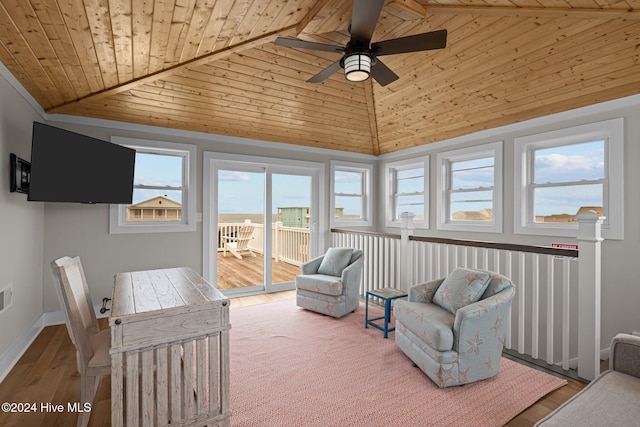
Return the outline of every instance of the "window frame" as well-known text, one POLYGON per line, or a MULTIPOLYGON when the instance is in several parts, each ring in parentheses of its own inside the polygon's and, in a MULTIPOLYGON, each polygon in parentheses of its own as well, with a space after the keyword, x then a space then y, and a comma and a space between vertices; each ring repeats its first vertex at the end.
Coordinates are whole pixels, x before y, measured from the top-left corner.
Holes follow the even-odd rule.
POLYGON ((183 157, 182 217, 181 221, 155 221, 151 222, 137 221, 126 221, 126 205, 120 205, 114 204, 110 205, 110 213, 109 234, 143 233, 184 232, 196 231, 197 216, 196 211, 196 169, 195 165, 197 152, 196 146, 191 144, 175 143, 163 141, 147 140, 113 136, 110 140, 114 143, 131 148, 144 153, 163 155, 177 155, 183 157))
POLYGON ((423 229, 429 229, 430 222, 429 213, 430 208, 429 205, 430 192, 429 183, 429 168, 430 156, 426 155, 415 158, 390 162, 385 164, 385 202, 386 208, 385 223, 386 227, 401 227, 401 219, 395 219, 395 215, 397 204, 397 191, 398 185, 397 172, 419 168, 423 168, 424 174, 424 191, 422 192, 423 200, 423 220, 417 220, 414 218, 412 225, 416 228, 423 229))
POLYGON ((605 218, 602 228, 602 234, 606 239, 624 240, 624 118, 617 118, 599 122, 581 125, 515 138, 514 143, 514 234, 567 237, 576 237, 578 233, 578 223, 551 223, 535 222, 534 189, 538 187, 534 182, 534 150, 550 148, 605 140, 605 178, 596 181, 603 181, 603 214, 605 218))
POLYGON ((371 190, 372 186, 373 165, 358 163, 331 160, 330 190, 330 211, 329 215, 331 228, 343 227, 366 226, 373 226, 373 221, 372 217, 373 205, 371 190), (335 218, 336 196, 354 196, 350 194, 335 193, 335 175, 337 171, 354 172, 361 173, 363 177, 362 184, 362 218, 335 218))
POLYGON ((481 232, 503 233, 503 141, 498 141, 481 145, 444 152, 437 153, 437 186, 438 190, 437 197, 437 230, 481 232), (493 196, 493 221, 451 221, 451 164, 457 162, 479 159, 487 157, 494 157, 494 183, 492 188, 493 196))

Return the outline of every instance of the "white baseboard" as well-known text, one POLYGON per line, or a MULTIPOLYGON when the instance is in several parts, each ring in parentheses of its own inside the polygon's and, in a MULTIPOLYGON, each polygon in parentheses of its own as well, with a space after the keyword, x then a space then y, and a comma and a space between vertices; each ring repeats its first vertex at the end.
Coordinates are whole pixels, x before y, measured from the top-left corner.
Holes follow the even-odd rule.
MULTIPOLYGON (((43 327, 64 324, 66 321, 66 314, 61 310, 53 312, 47 312, 42 314, 34 323, 31 328, 16 339, 0 356, 0 383, 4 380, 11 370, 44 328, 43 327)), ((100 318, 109 316, 109 312, 102 314, 100 312, 101 304, 95 306, 96 317, 100 318)))
MULTIPOLYGON (((600 350, 600 360, 606 360, 609 358, 610 352, 610 347, 603 349, 600 350)), ((568 366, 569 364, 569 369, 576 369, 577 371, 578 365, 578 359, 576 358, 570 358, 569 361, 568 366)), ((561 367, 563 363, 559 362, 555 364, 556 366, 561 367)))
POLYGON ((40 316, 28 331, 27 331, 16 339, 0 356, 0 383, 1 383, 25 352, 42 330, 44 327, 44 316, 40 316))

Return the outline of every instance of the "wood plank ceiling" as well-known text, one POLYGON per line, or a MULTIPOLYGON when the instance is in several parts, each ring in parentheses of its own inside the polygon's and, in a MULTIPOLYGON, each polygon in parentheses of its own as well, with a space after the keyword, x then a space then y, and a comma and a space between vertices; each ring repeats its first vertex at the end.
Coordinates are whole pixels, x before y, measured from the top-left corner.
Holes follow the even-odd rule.
POLYGON ((376 41, 447 28, 449 45, 443 50, 387 56, 384 62, 401 77, 385 88, 370 80, 360 83, 346 82, 341 71, 319 85, 304 81, 339 58, 339 54, 274 46, 277 35, 328 43, 347 43, 352 1, 346 0, 0 0, 0 60, 46 112, 106 119, 378 155, 591 104, 640 93, 640 0, 386 0, 372 41, 376 41))

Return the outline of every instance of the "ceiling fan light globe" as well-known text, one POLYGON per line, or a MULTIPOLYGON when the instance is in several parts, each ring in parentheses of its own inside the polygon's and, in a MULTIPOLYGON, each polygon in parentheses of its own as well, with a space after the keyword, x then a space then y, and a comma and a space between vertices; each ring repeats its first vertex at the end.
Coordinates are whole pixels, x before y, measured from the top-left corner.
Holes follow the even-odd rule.
POLYGON ((363 81, 369 78, 371 66, 371 58, 368 54, 357 53, 346 56, 344 60, 345 78, 350 81, 357 82, 363 81))

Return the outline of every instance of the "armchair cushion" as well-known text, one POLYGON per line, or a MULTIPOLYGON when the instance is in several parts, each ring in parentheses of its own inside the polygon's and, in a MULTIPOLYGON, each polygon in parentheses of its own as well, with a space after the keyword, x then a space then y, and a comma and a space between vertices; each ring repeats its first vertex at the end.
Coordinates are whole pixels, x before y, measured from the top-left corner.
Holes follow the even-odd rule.
POLYGON ((394 315, 401 318, 404 326, 425 342, 438 351, 445 351, 452 350, 454 341, 453 328, 455 316, 448 311, 433 304, 428 304, 403 301, 404 302, 394 304, 394 315))
POLYGON ((497 294, 503 290, 508 288, 512 286, 511 281, 504 276, 500 274, 495 273, 491 273, 491 277, 485 290, 480 300, 483 300, 497 294))
POLYGON ((306 290, 326 295, 337 296, 343 294, 343 285, 339 276, 338 277, 320 274, 313 274, 309 275, 298 275, 296 278, 296 288, 306 290))
POLYGON ((318 268, 318 273, 321 274, 339 277, 341 276, 343 270, 350 264, 353 252, 352 248, 329 248, 318 268))
POLYGON ((462 268, 457 268, 445 279, 436 292, 433 298, 433 302, 453 314, 460 308, 475 302, 479 300, 485 291, 489 283, 491 276, 488 272, 462 268))

